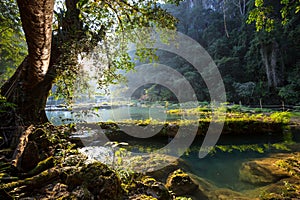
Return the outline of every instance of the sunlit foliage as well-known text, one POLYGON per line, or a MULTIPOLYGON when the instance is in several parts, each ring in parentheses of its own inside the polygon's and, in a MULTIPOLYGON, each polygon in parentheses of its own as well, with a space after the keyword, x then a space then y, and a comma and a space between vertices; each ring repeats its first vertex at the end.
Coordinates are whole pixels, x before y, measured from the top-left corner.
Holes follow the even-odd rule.
POLYGON ((19 17, 18 9, 15 0, 6 0, 0 2, 0 61, 0 86, 12 75, 17 66, 21 63, 24 58, 26 54, 26 47, 25 38, 23 33, 21 29, 21 23, 19 17))

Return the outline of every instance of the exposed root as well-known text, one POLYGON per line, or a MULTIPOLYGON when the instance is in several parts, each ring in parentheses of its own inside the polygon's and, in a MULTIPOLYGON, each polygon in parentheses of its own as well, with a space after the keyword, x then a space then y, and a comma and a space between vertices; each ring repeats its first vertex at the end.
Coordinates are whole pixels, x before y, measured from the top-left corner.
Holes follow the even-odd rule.
POLYGON ((26 147, 28 143, 28 138, 29 136, 32 132, 34 128, 33 124, 32 126, 31 124, 22 134, 19 140, 19 143, 13 155, 12 160, 12 165, 18 169, 20 172, 21 170, 21 166, 22 156, 26 147))

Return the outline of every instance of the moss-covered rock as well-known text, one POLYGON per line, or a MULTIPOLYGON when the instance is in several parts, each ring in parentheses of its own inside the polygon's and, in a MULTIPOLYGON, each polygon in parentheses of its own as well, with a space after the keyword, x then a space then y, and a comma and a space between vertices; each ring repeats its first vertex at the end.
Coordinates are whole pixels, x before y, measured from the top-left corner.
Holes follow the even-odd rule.
POLYGON ((155 180, 155 179, 150 177, 146 177, 142 179, 142 183, 148 188, 146 192, 149 195, 158 199, 165 200, 170 199, 171 197, 168 190, 163 183, 160 182, 155 180))
POLYGON ((86 187, 82 186, 78 186, 74 189, 73 189, 69 197, 69 199, 73 199, 88 200, 95 199, 94 196, 86 187))
POLYGON ((46 186, 39 191, 40 194, 37 194, 35 197, 35 198, 40 199, 58 199, 63 200, 61 199, 66 199, 70 196, 70 192, 68 190, 68 186, 64 184, 60 183, 54 183, 46 186))
POLYGON ((193 192, 195 189, 196 191, 197 186, 193 181, 188 174, 184 173, 181 169, 179 169, 170 174, 166 182, 166 187, 174 192, 178 196, 187 194, 193 192))
POLYGON ((39 162, 34 169, 33 169, 27 173, 23 174, 23 177, 28 177, 36 175, 42 172, 47 169, 52 168, 54 165, 54 160, 53 156, 51 156, 47 158, 46 159, 39 162))
POLYGON ((82 154, 74 154, 76 155, 72 155, 68 156, 62 160, 62 166, 79 166, 83 165, 88 158, 86 155, 82 154))
POLYGON ((275 162, 277 163, 274 163, 282 169, 289 173, 291 175, 300 178, 300 152, 295 152, 289 155, 284 157, 284 159, 281 159, 275 162))
POLYGON ((184 172, 180 169, 178 169, 170 174, 166 182, 166 187, 170 190, 175 193, 176 196, 180 196, 188 194, 192 194, 195 193, 196 190, 198 190, 198 186, 195 181, 191 179, 191 178, 188 174, 184 172))
POLYGON ((123 193, 120 180, 114 171, 108 168, 106 165, 99 162, 95 162, 84 166, 77 173, 76 171, 70 175, 66 179, 66 183, 71 190, 72 190, 79 186, 86 188, 94 195, 96 199, 117 199, 115 200, 121 199, 123 193))
POLYGON ((129 199, 141 199, 141 197, 145 197, 147 199, 167 200, 171 200, 173 198, 172 197, 168 190, 163 183, 160 182, 151 177, 147 176, 146 176, 135 179, 130 185, 125 186, 129 197, 129 199))

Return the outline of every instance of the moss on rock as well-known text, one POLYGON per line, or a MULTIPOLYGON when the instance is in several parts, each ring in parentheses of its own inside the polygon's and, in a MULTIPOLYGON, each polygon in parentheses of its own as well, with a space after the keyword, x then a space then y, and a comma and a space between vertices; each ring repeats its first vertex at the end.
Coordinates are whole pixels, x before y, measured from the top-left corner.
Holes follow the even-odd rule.
POLYGON ((87 165, 83 167, 77 172, 75 172, 67 177, 66 182, 70 189, 74 189, 78 186, 82 186, 86 188, 94 195, 96 199, 119 199, 122 197, 123 193, 120 180, 114 171, 108 168, 106 165, 99 162, 95 162, 87 165))
POLYGON ((129 184, 125 186, 129 199, 141 199, 141 197, 145 197, 147 199, 167 200, 171 200, 173 198, 172 197, 168 190, 163 183, 160 182, 151 177, 147 176, 142 176, 144 177, 137 178, 130 184, 129 184))
POLYGON ((166 187, 170 190, 171 190, 178 196, 195 193, 194 192, 198 189, 198 185, 191 179, 191 177, 180 169, 178 169, 170 174, 168 178, 166 183, 166 187))

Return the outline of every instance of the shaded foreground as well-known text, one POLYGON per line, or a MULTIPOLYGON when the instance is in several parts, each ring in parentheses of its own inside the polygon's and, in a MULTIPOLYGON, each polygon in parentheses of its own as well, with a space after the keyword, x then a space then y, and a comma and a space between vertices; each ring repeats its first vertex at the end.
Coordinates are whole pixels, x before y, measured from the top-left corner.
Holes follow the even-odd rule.
MULTIPOLYGON (((70 137, 73 127, 69 126, 56 127, 48 124, 47 125, 36 127, 31 127, 24 132, 28 131, 28 139, 26 147, 17 159, 15 156, 16 152, 8 148, 1 150, 0 171, 1 175, 0 196, 1 199, 21 199, 27 197, 39 199, 149 199, 169 200, 170 199, 235 199, 283 199, 300 198, 300 152, 296 152, 291 154, 275 154, 269 158, 249 161, 244 163, 239 170, 243 181, 259 186, 258 189, 251 190, 241 193, 223 188, 219 188, 206 180, 187 173, 187 166, 180 160, 167 156, 160 158, 155 158, 156 162, 169 162, 169 165, 160 170, 147 173, 137 173, 133 171, 117 170, 113 170, 108 166, 96 161, 90 161, 85 155, 78 153, 77 146, 70 137)), ((150 160, 141 160, 140 162, 148 162, 154 165, 156 163, 150 160)), ((139 162, 135 166, 140 166, 139 162)))

